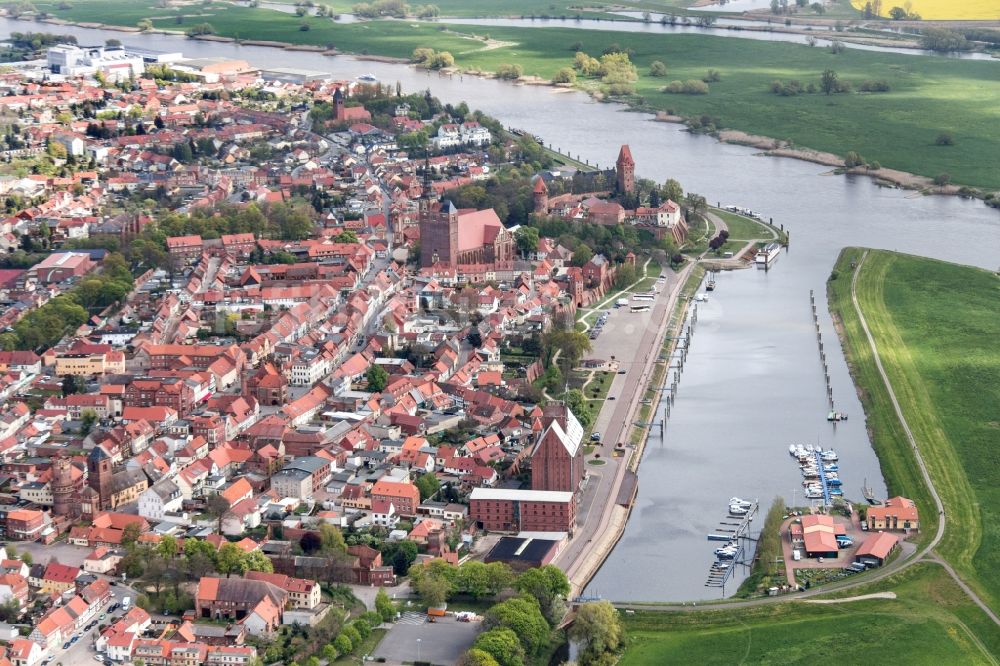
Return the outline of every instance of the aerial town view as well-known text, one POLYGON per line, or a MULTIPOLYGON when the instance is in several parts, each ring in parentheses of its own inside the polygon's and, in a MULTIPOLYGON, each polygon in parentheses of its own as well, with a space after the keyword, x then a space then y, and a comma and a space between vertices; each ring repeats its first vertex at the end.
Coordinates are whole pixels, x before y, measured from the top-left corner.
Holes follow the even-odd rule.
POLYGON ((671 664, 1000 664, 1000 0, 435 0, 0 0, 0 666, 325 666, 374 663, 402 666, 648 666, 671 664))

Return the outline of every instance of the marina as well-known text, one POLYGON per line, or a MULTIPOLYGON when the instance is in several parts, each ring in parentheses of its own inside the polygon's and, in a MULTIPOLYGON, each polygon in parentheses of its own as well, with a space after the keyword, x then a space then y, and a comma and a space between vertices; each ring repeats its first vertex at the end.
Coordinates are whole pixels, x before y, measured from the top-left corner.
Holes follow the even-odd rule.
POLYGON ((832 505, 833 499, 843 497, 842 482, 839 476, 839 457, 833 449, 822 450, 817 444, 816 447, 789 445, 789 454, 798 460, 803 479, 804 495, 806 499, 814 501, 821 501, 824 506, 832 505))
POLYGON ((750 536, 750 524, 759 511, 759 503, 756 499, 752 501, 744 500, 738 497, 734 497, 729 500, 728 517, 720 521, 716 531, 707 535, 708 541, 725 542, 725 545, 715 548, 713 552, 716 559, 710 566, 704 587, 720 588, 725 596, 725 587, 738 566, 749 567, 752 562, 755 548, 756 539, 750 536))

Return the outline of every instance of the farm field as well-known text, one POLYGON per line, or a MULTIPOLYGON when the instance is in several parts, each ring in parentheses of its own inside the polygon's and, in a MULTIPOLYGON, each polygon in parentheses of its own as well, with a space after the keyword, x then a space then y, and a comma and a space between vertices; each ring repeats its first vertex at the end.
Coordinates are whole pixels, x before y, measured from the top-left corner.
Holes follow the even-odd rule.
MULTIPOLYGON (((857 288, 859 302, 879 349, 882 362, 945 507, 947 529, 938 550, 987 604, 996 609, 1000 603, 1000 475, 996 463, 998 434, 995 405, 1000 404, 1000 353, 993 344, 1000 306, 1000 278, 984 270, 883 251, 871 251, 861 265, 857 288)), ((934 520, 936 513, 877 373, 850 301, 851 262, 860 262, 860 251, 852 247, 842 255, 829 286, 831 309, 842 320, 846 340, 845 351, 861 396, 874 442, 891 493, 910 494, 919 504, 922 519, 934 520)), ((920 529, 926 539, 937 527, 924 521, 920 529)))
MULTIPOLYGON (((995 0, 911 0, 911 11, 915 12, 926 20, 1000 20, 1000 3, 995 0)), ((851 0, 852 5, 859 10, 863 10, 868 0, 851 0)), ((897 5, 892 2, 883 2, 883 16, 887 16, 890 9, 897 5)))

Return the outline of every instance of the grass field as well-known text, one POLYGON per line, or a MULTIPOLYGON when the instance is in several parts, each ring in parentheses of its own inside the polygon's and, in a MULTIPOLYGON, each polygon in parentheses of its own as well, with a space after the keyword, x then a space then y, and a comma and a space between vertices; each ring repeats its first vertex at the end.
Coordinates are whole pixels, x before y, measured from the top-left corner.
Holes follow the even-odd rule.
MULTIPOLYGON (((864 262, 858 281, 858 299, 880 351, 882 361, 946 510, 949 525, 938 550, 993 609, 1000 606, 1000 469, 997 465, 1000 423, 996 409, 1000 401, 1000 352, 994 344, 1000 314, 1000 279, 988 271, 883 251, 872 251, 864 262)), ((870 357, 870 351, 850 304, 851 261, 857 261, 861 251, 850 249, 843 254, 836 268, 837 278, 829 283, 832 310, 843 320, 846 337, 845 350, 861 395, 875 446, 892 493, 910 494, 920 503, 923 538, 936 530, 934 509, 870 357)))
POLYGON ((712 213, 723 219, 727 226, 730 240, 748 241, 751 240, 761 240, 773 238, 777 235, 767 225, 752 219, 726 211, 717 209, 712 209, 712 213))
MULTIPOLYGON (((1000 4, 995 0, 911 0, 911 11, 918 13, 924 20, 1000 20, 1000 4)), ((891 2, 883 2, 883 16, 887 16, 890 9, 895 6, 902 6, 902 2, 898 5, 891 2)), ((863 10, 868 0, 851 0, 853 6, 859 10, 863 10)))
POLYGON ((686 613, 640 611, 623 617, 628 635, 626 652, 619 663, 623 666, 649 666, 674 663, 697 664, 801 664, 830 660, 848 664, 997 664, 994 655, 1000 654, 1000 638, 990 620, 966 600, 961 591, 938 566, 922 564, 880 585, 878 589, 891 589, 898 598, 857 601, 843 604, 821 605, 794 602, 750 608, 686 613))
POLYGON ((993 168, 994 156, 1000 153, 1000 88, 996 76, 997 63, 850 50, 836 55, 821 47, 699 35, 628 34, 565 28, 483 28, 480 33, 511 44, 485 50, 483 40, 470 38, 470 28, 408 21, 379 21, 348 25, 317 17, 302 18, 272 10, 237 7, 223 3, 184 6, 182 12, 193 15, 176 24, 177 10, 152 8, 152 0, 81 0, 62 10, 52 1, 36 5, 63 19, 134 25, 142 17, 153 17, 155 27, 179 30, 196 23, 209 22, 219 35, 335 47, 343 52, 408 57, 416 46, 430 46, 453 53, 460 67, 492 72, 502 63, 520 63, 526 74, 548 78, 571 62, 574 46, 596 56, 612 43, 628 43, 641 76, 632 103, 651 109, 665 110, 691 117, 708 116, 716 125, 791 141, 795 145, 844 155, 853 149, 882 165, 931 177, 947 172, 955 183, 1000 190, 1000 170, 993 168), (826 68, 855 85, 870 80, 886 80, 892 92, 877 94, 807 94, 785 98, 769 92, 771 81, 795 79, 816 84, 826 68), (710 68, 722 75, 706 95, 672 95, 660 92, 667 81, 702 78, 710 68), (656 59, 668 64, 668 75, 662 79, 646 76, 650 63, 656 59), (939 146, 934 143, 941 132, 951 132, 955 145, 939 146))

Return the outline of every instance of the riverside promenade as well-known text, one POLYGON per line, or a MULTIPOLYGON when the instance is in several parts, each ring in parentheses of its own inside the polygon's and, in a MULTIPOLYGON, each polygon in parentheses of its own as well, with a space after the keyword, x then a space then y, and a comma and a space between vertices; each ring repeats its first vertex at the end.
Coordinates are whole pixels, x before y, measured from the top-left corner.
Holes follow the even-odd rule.
POLYGON ((600 466, 586 465, 589 478, 582 494, 575 535, 553 562, 565 571, 572 587, 571 597, 580 594, 619 540, 628 517, 629 508, 617 503, 633 449, 627 448, 623 457, 614 457, 614 445, 619 442, 627 442, 642 399, 664 340, 664 336, 684 285, 697 262, 692 260, 678 273, 664 269, 668 281, 658 295, 653 308, 647 317, 624 308, 614 310, 603 332, 595 342, 592 355, 599 358, 615 358, 625 374, 616 376, 608 394, 616 399, 605 401, 594 425, 594 430, 603 434, 601 444, 594 450, 606 464, 600 466))

